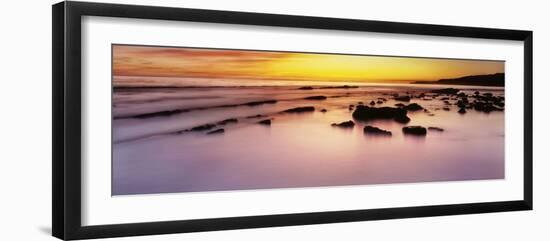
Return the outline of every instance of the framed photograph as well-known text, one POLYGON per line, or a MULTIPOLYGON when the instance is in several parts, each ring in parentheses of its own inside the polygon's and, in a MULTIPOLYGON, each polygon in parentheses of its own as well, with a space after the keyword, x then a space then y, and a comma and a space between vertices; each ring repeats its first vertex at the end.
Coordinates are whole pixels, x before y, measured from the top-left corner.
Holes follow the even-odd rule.
POLYGON ((53 235, 61 239, 80 239, 329 223, 524 210, 532 210, 532 32, 528 31, 238 12, 79 2, 68 1, 53 5, 53 235))

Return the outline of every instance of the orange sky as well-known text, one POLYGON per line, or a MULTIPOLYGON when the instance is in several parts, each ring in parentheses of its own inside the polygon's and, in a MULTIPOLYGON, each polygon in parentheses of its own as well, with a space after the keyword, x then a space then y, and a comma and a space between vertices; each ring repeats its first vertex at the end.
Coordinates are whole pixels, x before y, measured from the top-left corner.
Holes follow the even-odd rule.
POLYGON ((296 53, 261 51, 222 50, 210 49, 157 47, 113 45, 113 75, 119 76, 189 77, 241 79, 256 79, 301 80, 367 82, 379 82, 377 83, 423 80, 434 80, 481 74, 490 74, 504 72, 504 62, 500 61, 455 60, 445 59, 416 58, 325 54, 296 53))

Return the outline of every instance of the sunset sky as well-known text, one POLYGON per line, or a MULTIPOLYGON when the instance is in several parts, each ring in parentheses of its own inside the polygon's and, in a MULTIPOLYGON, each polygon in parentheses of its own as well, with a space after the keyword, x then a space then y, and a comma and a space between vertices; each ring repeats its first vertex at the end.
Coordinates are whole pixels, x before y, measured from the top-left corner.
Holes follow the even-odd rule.
POLYGON ((335 54, 320 54, 264 51, 222 50, 214 49, 184 48, 156 47, 113 45, 113 75, 118 76, 192 77, 204 78, 256 80, 261 79, 272 80, 308 80, 349 82, 375 82, 379 83, 394 82, 407 82, 419 80, 436 80, 444 78, 452 78, 470 75, 499 73, 504 72, 504 61, 483 61, 396 57, 347 55, 335 54))

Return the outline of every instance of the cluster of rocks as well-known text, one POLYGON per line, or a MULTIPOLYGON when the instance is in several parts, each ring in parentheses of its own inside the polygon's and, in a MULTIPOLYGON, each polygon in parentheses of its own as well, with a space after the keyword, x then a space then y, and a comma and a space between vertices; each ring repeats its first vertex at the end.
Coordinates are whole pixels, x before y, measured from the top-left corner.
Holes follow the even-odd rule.
MULTIPOLYGON (((384 130, 374 126, 366 125, 363 130, 364 134, 370 135, 374 135, 391 136, 392 134, 390 131, 384 130)), ((331 126, 336 127, 347 129, 349 129, 354 128, 355 124, 353 121, 349 120, 344 122, 338 123, 332 123, 331 126)))

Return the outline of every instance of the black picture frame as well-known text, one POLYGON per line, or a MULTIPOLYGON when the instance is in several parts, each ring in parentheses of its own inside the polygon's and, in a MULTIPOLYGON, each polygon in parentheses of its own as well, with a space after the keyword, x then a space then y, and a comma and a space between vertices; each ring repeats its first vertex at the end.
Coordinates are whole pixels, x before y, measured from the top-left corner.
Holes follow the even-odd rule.
POLYGON ((483 28, 346 19, 239 12, 177 8, 80 2, 61 2, 52 6, 53 41, 52 46, 53 133, 52 168, 53 181, 52 210, 52 232, 55 237, 66 240, 191 232, 298 225, 421 217, 510 211, 531 210, 533 202, 532 181, 532 78, 533 54, 532 31, 483 28), (152 222, 90 226, 82 226, 81 221, 82 208, 81 203, 81 119, 81 20, 82 16, 94 16, 220 23, 266 26, 274 26, 334 30, 360 31, 386 33, 460 37, 524 41, 524 174, 523 199, 506 201, 392 208, 272 215, 152 222))

